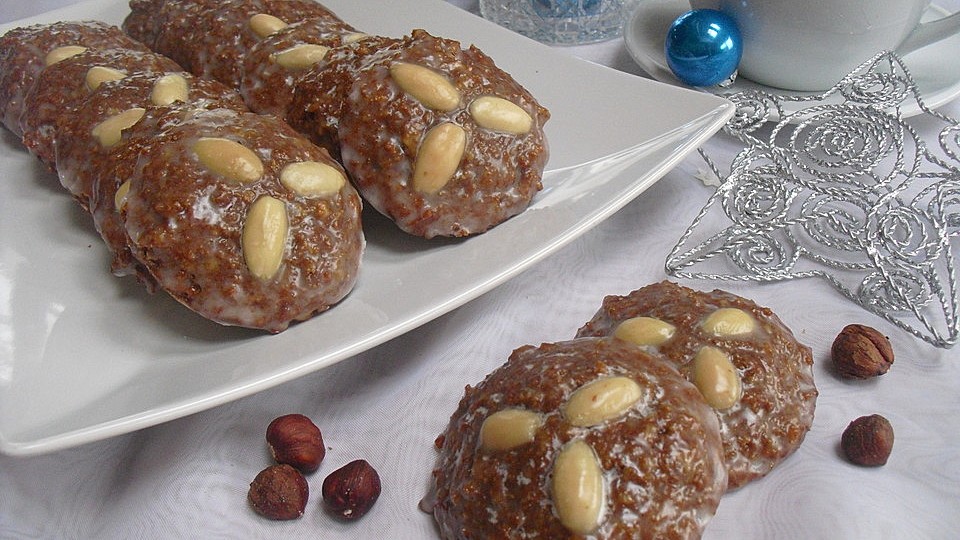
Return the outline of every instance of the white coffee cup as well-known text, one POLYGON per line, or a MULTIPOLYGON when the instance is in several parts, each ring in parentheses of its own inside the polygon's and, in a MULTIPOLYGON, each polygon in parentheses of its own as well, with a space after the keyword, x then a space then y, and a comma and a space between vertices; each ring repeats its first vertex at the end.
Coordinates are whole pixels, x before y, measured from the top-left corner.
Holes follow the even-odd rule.
POLYGON ((689 0, 693 9, 709 8, 719 10, 731 16, 737 23, 743 39, 743 53, 739 69, 739 75, 763 85, 790 90, 815 91, 828 89, 861 64, 884 50, 904 54, 956 34, 960 31, 960 12, 922 25, 920 21, 931 0, 689 0))

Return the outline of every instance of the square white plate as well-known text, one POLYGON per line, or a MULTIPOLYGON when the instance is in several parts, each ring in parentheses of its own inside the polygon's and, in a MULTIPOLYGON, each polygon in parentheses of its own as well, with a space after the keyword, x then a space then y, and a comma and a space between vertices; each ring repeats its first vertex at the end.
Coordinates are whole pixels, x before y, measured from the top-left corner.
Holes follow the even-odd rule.
MULTIPOLYGON (((440 0, 410 0, 378 3, 376 11, 351 0, 329 0, 325 3, 358 30, 400 37, 415 27, 481 47, 553 112, 547 130, 552 152, 542 190, 529 210, 479 237, 462 240, 427 241, 402 234, 383 218, 365 212, 368 245, 357 286, 350 296, 331 310, 278 335, 218 326, 193 314, 162 293, 151 296, 131 279, 118 279, 109 274, 107 253, 89 219, 60 187, 55 175, 43 170, 10 133, 3 131, 0 147, 0 452, 21 455, 49 452, 147 427, 234 400, 331 365, 412 329, 480 295, 536 263, 597 224, 644 191, 721 127, 733 113, 733 105, 717 97, 643 79, 585 62, 512 33, 440 0)), ((39 21, 96 19, 119 24, 128 11, 125 0, 92 0, 37 17, 0 26, 0 31, 39 21)))

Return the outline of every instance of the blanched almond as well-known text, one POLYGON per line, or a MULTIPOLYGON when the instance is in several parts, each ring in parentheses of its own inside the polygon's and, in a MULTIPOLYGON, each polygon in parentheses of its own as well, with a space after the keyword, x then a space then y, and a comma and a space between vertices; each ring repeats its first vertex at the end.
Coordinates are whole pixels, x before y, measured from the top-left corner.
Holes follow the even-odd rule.
POLYGON ((459 106, 461 97, 459 92, 450 80, 444 75, 430 68, 415 64, 400 62, 390 65, 390 74, 399 87, 408 94, 428 108, 440 111, 447 112, 452 110, 459 106))
POLYGON ((117 212, 121 211, 125 204, 130 190, 130 180, 126 180, 118 187, 114 197, 115 208, 117 212))
POLYGON ((242 228, 242 247, 244 259, 248 268, 253 275, 262 280, 269 280, 274 276, 280 267, 283 259, 289 227, 286 207, 283 201, 264 194, 251 205, 242 228))
POLYGON ((472 101, 469 107, 470 114, 481 127, 491 130, 519 135, 527 133, 532 129, 533 119, 524 109, 510 101, 496 96, 482 96, 472 101))
POLYGON ((238 142, 226 138, 202 137, 194 144, 193 150, 202 164, 210 170, 233 181, 240 183, 250 183, 259 179, 262 175, 264 170, 263 163, 253 151, 238 142))
POLYGON ((259 13, 252 16, 249 20, 249 24, 253 32, 260 38, 265 38, 274 33, 286 27, 287 23, 277 17, 263 13, 259 13))
POLYGON ((458 168, 466 147, 466 131, 461 127, 452 123, 443 123, 432 128, 424 138, 418 151, 413 173, 413 187, 418 191, 431 194, 438 191, 451 180, 458 168))
POLYGON ((597 456, 591 447, 583 440, 575 440, 564 447, 557 457, 554 464, 551 488, 553 501, 560 521, 567 529, 576 534, 588 535, 598 527, 605 503, 603 476, 597 456))
POLYGON ((145 108, 132 108, 107 118, 92 128, 91 133, 103 148, 109 148, 114 146, 120 142, 122 135, 122 131, 129 128, 135 124, 145 115, 145 108))
POLYGON ((330 48, 321 45, 309 44, 301 44, 271 55, 271 59, 278 64, 290 70, 304 70, 323 60, 330 48))
POLYGON ((92 66, 87 72, 85 76, 85 83, 88 89, 92 91, 97 89, 103 82, 120 80, 128 76, 125 72, 112 68, 101 66, 92 66))
POLYGON ((49 66, 86 51, 87 47, 75 45, 64 46, 58 47, 50 51, 45 55, 44 62, 45 66, 49 66))
POLYGON ((338 169, 328 164, 312 161, 289 163, 281 172, 280 178, 281 184, 297 194, 307 197, 312 197, 325 195, 338 192, 346 183, 346 178, 338 169))
POLYGON ((598 379, 581 387, 573 393, 563 409, 563 416, 573 425, 583 427, 598 425, 606 420, 622 415, 640 399, 642 392, 638 384, 628 377, 617 376, 598 379))
POLYGON ((353 32, 342 37, 341 40, 342 44, 348 44, 356 42, 367 38, 371 36, 367 33, 357 32, 353 32))
POLYGON ((642 316, 623 320, 616 328, 613 334, 615 338, 638 345, 659 346, 672 338, 676 329, 672 324, 657 318, 642 316))
POLYGON ((189 96, 189 87, 188 82, 182 75, 176 74, 169 74, 158 78, 153 87, 150 99, 153 104, 159 106, 169 105, 177 101, 186 102, 189 96))
POLYGON ((756 322, 750 314, 738 308, 720 308, 709 315, 702 323, 702 328, 707 332, 718 337, 724 337, 744 335, 752 333, 756 326, 756 322))
POLYGON ((730 408, 740 399, 742 392, 742 387, 739 373, 726 352, 711 346, 705 346, 698 351, 693 362, 693 381, 703 396, 706 402, 715 409, 722 410, 730 408))
POLYGON ((540 414, 524 409, 510 408, 493 413, 485 419, 481 427, 480 436, 481 447, 487 451, 502 451, 526 444, 534 440, 536 432, 543 424, 543 419, 540 414))

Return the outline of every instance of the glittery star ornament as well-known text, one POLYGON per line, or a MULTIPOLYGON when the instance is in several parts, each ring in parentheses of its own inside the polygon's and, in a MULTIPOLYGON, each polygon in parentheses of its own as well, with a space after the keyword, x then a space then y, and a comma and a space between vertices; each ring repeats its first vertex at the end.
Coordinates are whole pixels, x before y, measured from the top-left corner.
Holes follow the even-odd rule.
POLYGON ((925 106, 916 85, 900 58, 885 52, 861 66, 824 94, 804 96, 783 96, 751 90, 726 96, 737 105, 737 111, 724 130, 747 145, 734 159, 726 176, 700 151, 722 183, 667 258, 666 269, 670 275, 697 279, 771 281, 815 277, 826 279, 843 295, 906 331, 938 347, 949 348, 957 343, 960 326, 956 277, 957 251, 960 246, 960 123, 925 106), (936 141, 924 141, 902 114, 906 107, 920 107, 920 120, 940 131, 936 141))

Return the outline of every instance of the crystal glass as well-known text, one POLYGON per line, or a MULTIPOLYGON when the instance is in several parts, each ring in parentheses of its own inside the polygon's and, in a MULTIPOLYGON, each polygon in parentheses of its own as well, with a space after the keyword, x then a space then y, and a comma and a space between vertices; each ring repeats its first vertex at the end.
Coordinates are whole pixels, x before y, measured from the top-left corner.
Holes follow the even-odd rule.
POLYGON ((607 40, 620 36, 626 13, 625 0, 480 0, 479 4, 481 13, 485 18, 514 31, 545 43, 561 45, 571 45, 591 43, 607 40))

